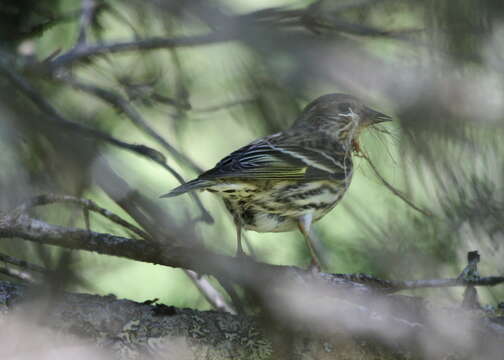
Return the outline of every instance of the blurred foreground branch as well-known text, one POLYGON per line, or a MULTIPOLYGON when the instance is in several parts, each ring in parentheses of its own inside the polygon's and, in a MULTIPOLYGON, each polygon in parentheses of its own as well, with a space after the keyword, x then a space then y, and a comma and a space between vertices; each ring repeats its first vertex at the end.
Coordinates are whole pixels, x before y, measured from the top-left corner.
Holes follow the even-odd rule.
MULTIPOLYGON (((130 358, 136 358, 143 352, 159 355, 174 348, 173 341, 177 342, 190 359, 200 359, 202 353, 215 354, 214 359, 260 359, 283 358, 275 356, 278 345, 271 337, 271 321, 289 329, 287 347, 292 359, 304 352, 314 352, 318 359, 332 358, 336 355, 374 359, 379 358, 404 359, 412 352, 423 351, 416 345, 419 338, 436 345, 433 355, 467 353, 478 353, 483 338, 487 347, 481 358, 498 359, 493 356, 503 350, 504 326, 500 317, 493 313, 487 314, 480 309, 470 310, 460 307, 439 307, 420 298, 387 294, 401 288, 434 286, 494 285, 503 282, 504 278, 496 277, 475 279, 465 278, 442 280, 394 282, 376 279, 371 276, 315 273, 292 267, 265 264, 246 259, 218 255, 209 251, 170 243, 162 245, 153 241, 137 240, 87 230, 57 226, 32 218, 18 210, 11 214, 3 214, 0 218, 0 238, 17 237, 39 243, 90 251, 158 264, 189 269, 226 279, 242 286, 255 295, 267 315, 272 317, 266 322, 259 315, 257 319, 214 312, 200 312, 193 310, 180 310, 164 306, 155 306, 107 297, 66 294, 55 302, 51 302, 48 325, 67 335, 69 329, 123 356, 126 347, 131 350, 130 358)), ((2 283, 0 287, 0 304, 7 305, 8 314, 28 294, 23 287, 2 283)), ((171 353, 167 358, 176 358, 171 353)))
MULTIPOLYGON (((260 263, 247 258, 243 259, 216 254, 208 250, 192 246, 183 246, 179 244, 169 243, 162 244, 151 241, 137 240, 94 231, 53 225, 37 219, 32 218, 25 213, 20 212, 21 207, 11 214, 0 215, 0 238, 16 237, 42 244, 54 245, 66 248, 92 251, 102 254, 117 256, 139 261, 179 268, 190 269, 202 274, 208 274, 226 278, 238 283, 256 286, 261 283, 261 278, 268 279, 274 277, 278 280, 297 280, 307 284, 316 282, 331 287, 346 289, 351 289, 360 293, 388 293, 406 289, 433 287, 466 286, 492 286, 504 283, 504 276, 496 276, 469 278, 461 276, 455 279, 407 280, 395 281, 378 279, 370 275, 358 274, 337 274, 315 273, 297 268, 260 263)), ((43 197, 37 197, 39 203, 46 203, 43 197)))
MULTIPOLYGON (((52 346, 51 351, 53 355, 63 354, 62 343, 66 344, 84 340, 87 347, 95 351, 99 348, 112 353, 114 358, 129 359, 139 359, 148 354, 153 359, 277 359, 275 345, 258 318, 213 311, 202 312, 190 309, 177 309, 169 306, 120 300, 112 296, 102 296, 66 293, 48 305, 42 314, 36 311, 37 300, 44 301, 42 294, 34 301, 32 288, 0 281, 0 321, 3 325, 26 323, 25 336, 35 332, 48 334, 46 347, 52 346), (43 329, 21 315, 27 311, 37 318, 43 329)), ((332 308, 324 308, 331 321, 331 326, 318 331, 308 324, 296 328, 290 342, 290 358, 315 358, 320 360, 340 358, 379 359, 410 359, 412 354, 418 354, 418 344, 414 341, 419 337, 436 346, 429 355, 450 355, 450 359, 458 359, 461 352, 479 353, 481 359, 498 359, 494 356, 501 350, 504 336, 503 325, 480 316, 476 313, 458 308, 440 308, 411 297, 395 295, 381 298, 365 305, 352 303, 343 299, 331 300, 332 308), (457 326, 440 328, 437 321, 454 322, 457 326), (470 345, 462 343, 458 337, 471 340, 470 345), (486 347, 482 350, 475 350, 483 341, 486 347)), ((319 299, 313 299, 313 305, 306 301, 304 312, 313 316, 316 307, 325 303, 319 299)), ((0 344, 4 343, 11 334, 1 334, 0 344)), ((1 354, 9 358, 8 347, 2 347, 1 354)), ((22 350, 16 349, 16 356, 22 355, 22 350)))
MULTIPOLYGON (((130 144, 111 136, 108 134, 66 119, 58 110, 45 100, 43 95, 39 92, 21 75, 11 70, 8 65, 0 61, 0 72, 6 75, 15 87, 42 111, 48 121, 53 125, 64 130, 72 132, 76 132, 84 136, 97 139, 111 144, 120 148, 126 149, 157 163, 172 174, 180 183, 184 182, 183 178, 170 166, 168 165, 165 157, 161 152, 141 144, 130 144)), ((134 123, 159 142, 174 155, 180 157, 191 164, 192 162, 185 156, 181 154, 146 124, 141 115, 123 99, 120 96, 106 90, 72 81, 72 85, 92 93, 124 111, 134 123)), ((202 213, 201 218, 204 222, 212 223, 213 219, 203 206, 197 195, 192 194, 202 213)), ((6 55, 2 51, 1 54, 6 55)))
MULTIPOLYGON (((149 358, 160 359, 271 359, 274 352, 271 341, 267 338, 255 318, 212 311, 203 312, 190 309, 179 309, 163 305, 154 305, 118 299, 112 296, 99 296, 67 293, 51 305, 44 314, 35 314, 45 324, 43 329, 30 325, 24 335, 30 335, 35 332, 50 334, 45 341, 54 346, 51 353, 53 357, 63 354, 65 350, 60 341, 68 344, 72 338, 84 339, 88 348, 102 347, 113 354, 114 358, 129 359, 139 359, 148 354, 149 358)), ((375 347, 370 342, 347 340, 347 346, 342 348, 329 339, 321 339, 299 336, 294 342, 293 354, 300 356, 315 356, 319 359, 333 359, 335 355, 358 356, 362 359, 373 359, 376 355, 391 353, 388 349, 375 347)), ((26 301, 32 299, 30 289, 26 287, 0 281, 0 323, 7 325, 29 320, 18 314, 23 310, 29 310, 26 301)), ((0 353, 3 358, 25 355, 21 349, 9 354, 9 347, 1 346, 0 353)), ((1 334, 0 344, 4 344, 9 334, 1 334)), ((403 358, 398 354, 390 358, 403 358)))

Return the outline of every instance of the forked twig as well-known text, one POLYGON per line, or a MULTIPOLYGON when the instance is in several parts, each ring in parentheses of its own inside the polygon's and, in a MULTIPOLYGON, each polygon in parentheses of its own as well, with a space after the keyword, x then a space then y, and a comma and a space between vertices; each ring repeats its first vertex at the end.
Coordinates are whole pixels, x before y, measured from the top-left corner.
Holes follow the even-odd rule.
MULTIPOLYGON (((91 200, 67 195, 47 194, 43 195, 40 195, 33 198, 16 209, 17 213, 22 213, 32 207, 37 206, 60 202, 76 204, 86 209, 97 213, 107 218, 113 222, 129 230, 145 239, 150 239, 151 237, 145 232, 136 226, 110 211, 99 206, 91 200)), ((87 228, 88 224, 86 224, 87 228)))
MULTIPOLYGON (((197 172, 203 172, 190 158, 176 150, 165 138, 160 135, 150 126, 136 109, 124 98, 118 93, 111 90, 96 86, 92 84, 82 82, 70 77, 64 77, 63 80, 74 88, 92 95, 108 103, 118 109, 128 117, 139 130, 145 133, 156 141, 174 156, 179 161, 189 165, 197 172)), ((207 223, 213 223, 213 219, 209 212, 204 207, 200 199, 196 193, 191 192, 190 195, 196 203, 201 212, 201 219, 207 223)), ((157 162, 164 167, 182 184, 185 182, 181 175, 172 168, 166 164, 166 159, 157 162)))
MULTIPOLYGON (((176 172, 172 168, 167 165, 164 155, 160 152, 144 145, 127 143, 99 130, 68 120, 54 107, 47 101, 43 97, 24 77, 11 69, 10 65, 0 61, 0 72, 4 73, 14 86, 21 92, 47 116, 47 120, 65 130, 78 133, 84 136, 100 140, 121 148, 128 150, 145 157, 161 165, 170 172, 176 172)), ((1 56, 8 55, 4 51, 0 51, 1 56)))

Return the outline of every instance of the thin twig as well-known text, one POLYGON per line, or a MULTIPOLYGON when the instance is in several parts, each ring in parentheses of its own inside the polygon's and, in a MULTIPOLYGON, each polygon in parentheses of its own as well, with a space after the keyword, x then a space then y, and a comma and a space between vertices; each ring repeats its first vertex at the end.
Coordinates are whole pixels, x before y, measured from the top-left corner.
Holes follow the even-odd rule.
MULTIPOLYGON (((189 165, 195 172, 200 172, 204 171, 189 158, 176 149, 155 131, 151 128, 137 110, 125 99, 119 94, 111 90, 82 82, 70 77, 65 77, 64 79, 68 84, 77 89, 97 97, 110 104, 122 112, 132 121, 134 125, 154 139, 173 155, 179 162, 189 165)), ((181 179, 180 175, 174 172, 174 176, 181 179)))
POLYGON ((203 108, 195 108, 191 109, 191 112, 198 113, 203 113, 214 112, 218 111, 232 107, 250 103, 256 100, 257 99, 252 98, 248 98, 248 99, 237 100, 228 102, 221 104, 207 107, 203 108))
POLYGON ((80 47, 85 45, 87 41, 87 33, 88 29, 92 22, 96 7, 95 0, 81 0, 81 14, 79 28, 78 36, 77 40, 76 47, 80 47))
POLYGON ((329 30, 359 36, 384 37, 397 40, 408 41, 413 41, 413 39, 407 36, 409 33, 422 31, 424 29, 412 28, 397 30, 383 30, 378 28, 357 23, 352 23, 344 20, 341 14, 354 8, 361 8, 377 1, 362 0, 364 1, 349 1, 329 9, 320 10, 321 1, 317 1, 304 8, 294 10, 281 7, 276 7, 268 8, 237 16, 238 21, 249 21, 257 24, 266 23, 272 24, 277 27, 303 27, 316 34, 320 34, 322 30, 329 30))
POLYGON ((184 272, 196 286, 205 298, 212 306, 213 308, 233 314, 237 314, 237 313, 233 306, 226 301, 220 292, 218 292, 212 284, 205 278, 200 276, 195 272, 191 270, 184 270, 184 272))
POLYGON ((69 51, 55 58, 51 61, 50 65, 53 70, 60 67, 70 65, 78 61, 82 61, 96 56, 108 54, 134 51, 139 50, 151 50, 202 45, 228 41, 233 39, 232 32, 216 32, 208 34, 182 37, 166 38, 153 38, 131 41, 116 42, 94 45, 83 46, 69 51))
MULTIPOLYGON (((188 157, 177 150, 153 129, 147 123, 138 111, 125 99, 119 94, 111 90, 106 89, 93 85, 84 83, 66 76, 65 81, 73 87, 97 97, 117 108, 125 114, 138 128, 156 141, 174 156, 180 162, 187 164, 194 170, 199 173, 204 171, 199 167, 188 157)), ((196 193, 192 192, 189 194, 194 200, 202 213, 201 218, 208 223, 213 223, 213 218, 204 207, 196 193)), ((181 175, 172 168, 166 165, 166 169, 182 184, 185 182, 181 175)))
POLYGON ((379 291, 390 293, 403 290, 425 288, 461 287, 470 286, 495 286, 504 283, 504 276, 494 276, 482 277, 471 279, 458 278, 438 279, 412 280, 386 280, 378 278, 368 274, 324 274, 324 276, 328 282, 332 279, 342 279, 357 283, 360 283, 371 287, 379 291))
MULTIPOLYGON (((131 41, 121 41, 76 47, 54 58, 50 63, 50 67, 54 70, 61 67, 70 65, 78 61, 84 61, 96 56, 115 53, 128 52, 139 50, 144 51, 148 50, 165 49, 203 45, 229 41, 238 39, 240 32, 230 31, 222 24, 222 30, 213 32, 208 34, 167 38, 153 38, 131 41)), ((344 22, 339 18, 328 24, 323 23, 314 15, 313 7, 309 6, 305 9, 295 10, 285 10, 278 8, 272 8, 233 17, 224 17, 232 23, 248 23, 252 31, 252 26, 257 26, 265 22, 274 23, 280 20, 280 24, 289 25, 289 21, 312 30, 318 28, 329 28, 333 30, 356 35, 373 36, 381 36, 401 40, 412 40, 402 34, 412 31, 385 31, 358 24, 344 22)), ((339 7, 335 12, 339 12, 356 5, 350 2, 348 5, 339 7)), ((364 2, 359 2, 357 6, 362 6, 364 2)))
POLYGON ((24 282, 27 282, 32 284, 34 283, 38 283, 38 282, 32 275, 27 272, 12 268, 13 267, 0 267, 0 273, 1 273, 7 276, 15 278, 24 282))
POLYGON ((49 272, 44 267, 30 263, 24 260, 21 260, 5 254, 0 253, 0 262, 3 262, 18 266, 25 269, 36 272, 45 273, 49 272))
POLYGON ((387 181, 380 173, 374 164, 365 152, 361 152, 360 155, 362 157, 367 161, 376 175, 381 181, 385 186, 388 189, 395 195, 398 197, 411 207, 422 214, 426 216, 432 216, 432 213, 415 205, 412 201, 407 198, 407 196, 398 190, 387 181))
POLYGON ((50 120, 66 130, 78 132, 84 135, 106 141, 113 145, 132 151, 138 154, 149 158, 159 163, 165 160, 163 154, 153 149, 143 145, 130 144, 117 139, 105 133, 71 121, 66 119, 48 102, 20 75, 11 70, 12 69, 0 60, 0 71, 4 73, 14 86, 23 93, 43 112, 48 115, 50 120))
POLYGON ((409 289, 428 288, 455 287, 476 286, 492 286, 499 285, 504 283, 504 276, 490 276, 486 277, 482 277, 478 279, 474 279, 468 280, 455 278, 443 279, 417 280, 391 282, 399 290, 409 289))
MULTIPOLYGON (((92 200, 66 195, 49 194, 45 194, 34 197, 27 202, 15 210, 19 212, 24 212, 30 208, 37 206, 50 204, 59 202, 76 204, 83 207, 83 208, 97 213, 107 218, 113 222, 129 230, 143 238, 148 240, 151 237, 145 232, 133 224, 125 220, 119 216, 106 209, 99 206, 92 200)), ((85 227, 89 227, 87 223, 85 227)))
POLYGON ((0 60, 0 71, 6 75, 14 86, 27 96, 42 112, 44 112, 53 123, 66 130, 80 133, 80 134, 107 142, 115 146, 128 150, 145 157, 159 164, 173 175, 176 176, 177 172, 167 164, 165 156, 160 152, 144 145, 127 143, 111 136, 105 133, 71 121, 66 119, 49 103, 21 76, 13 71, 0 60))
POLYGON ((245 310, 243 302, 233 285, 228 279, 224 278, 220 277, 222 278, 216 278, 219 283, 229 296, 231 301, 231 304, 238 314, 245 314, 245 310))

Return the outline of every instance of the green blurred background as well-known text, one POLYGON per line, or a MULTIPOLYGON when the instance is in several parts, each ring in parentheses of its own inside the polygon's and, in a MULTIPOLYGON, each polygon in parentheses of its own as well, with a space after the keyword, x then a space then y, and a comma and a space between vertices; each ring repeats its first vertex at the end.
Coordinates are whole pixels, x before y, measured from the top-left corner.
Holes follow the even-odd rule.
MULTIPOLYGON (((236 41, 152 51, 133 51, 86 59, 49 76, 23 66, 72 49, 78 36, 81 0, 5 2, 0 8, 0 17, 13 19, 5 25, 2 49, 18 59, 19 69, 55 108, 70 120, 96 128, 126 142, 143 144, 164 153, 168 163, 188 181, 198 174, 134 125, 122 112, 90 94, 75 89, 64 79, 69 73, 83 82, 113 90, 129 101, 155 131, 202 169, 210 168, 225 155, 256 138, 288 127, 305 104, 319 95, 334 92, 353 93, 397 121, 362 135, 361 144, 383 177, 415 203, 435 214, 430 217, 420 214, 386 188, 364 159, 356 158, 357 169, 350 189, 340 204, 315 226, 329 271, 340 273, 364 272, 391 279, 418 279, 432 277, 456 277, 465 265, 466 251, 478 249, 483 256, 482 272, 495 275, 502 271, 501 152, 502 119, 501 24, 503 7, 499 2, 459 1, 456 9, 451 1, 221 1, 205 2, 95 1, 98 8, 88 31, 87 43, 106 43, 156 37, 183 37, 219 30, 237 33, 236 41), (274 17, 274 11, 298 11, 309 8, 316 24, 284 24, 286 18, 274 17), (244 14, 259 14, 252 20, 244 14), (260 16, 267 8, 272 14, 260 16), (239 21, 228 20, 242 15, 239 21)), ((98 160, 105 158, 130 186, 157 203, 177 222, 191 227, 211 250, 230 255, 234 254, 235 231, 230 217, 217 197, 203 192, 200 198, 216 223, 186 222, 200 215, 200 210, 188 195, 170 199, 157 198, 179 184, 168 171, 143 157, 103 143, 86 143, 90 151, 82 152, 81 143, 52 128, 49 135, 31 125, 42 122, 36 110, 2 78, 0 146, 2 210, 7 212, 29 196, 50 192, 85 197, 134 222, 132 218, 95 183, 98 160)), ((141 301, 155 298, 178 307, 210 308, 184 271, 80 251, 71 260, 72 269, 81 280, 64 284, 69 291, 110 294, 141 301)), ((245 233, 260 262, 306 266, 310 258, 300 233, 270 234, 245 233)), ((15 238, 0 240, 1 252, 48 266, 56 265, 61 249, 36 246, 15 238)), ((81 210, 58 204, 36 209, 36 216, 55 224, 85 228, 81 210)), ((91 228, 96 231, 130 236, 100 216, 91 214, 91 228)), ((460 296, 460 290, 433 290, 428 294, 448 298, 460 296)), ((496 290, 484 290, 484 300, 492 302, 500 295, 496 290)))

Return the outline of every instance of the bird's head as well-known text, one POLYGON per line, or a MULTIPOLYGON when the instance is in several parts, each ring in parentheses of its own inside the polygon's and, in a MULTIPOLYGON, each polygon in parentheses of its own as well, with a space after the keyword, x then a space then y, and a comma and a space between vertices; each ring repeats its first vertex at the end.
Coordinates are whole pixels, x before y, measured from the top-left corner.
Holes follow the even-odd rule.
POLYGON ((349 135, 350 139, 358 137, 359 133, 365 128, 383 122, 392 120, 391 117, 365 106, 360 100, 353 96, 345 94, 336 93, 321 96, 307 105, 295 124, 315 124, 323 130, 331 132, 337 132, 341 135, 349 135))

